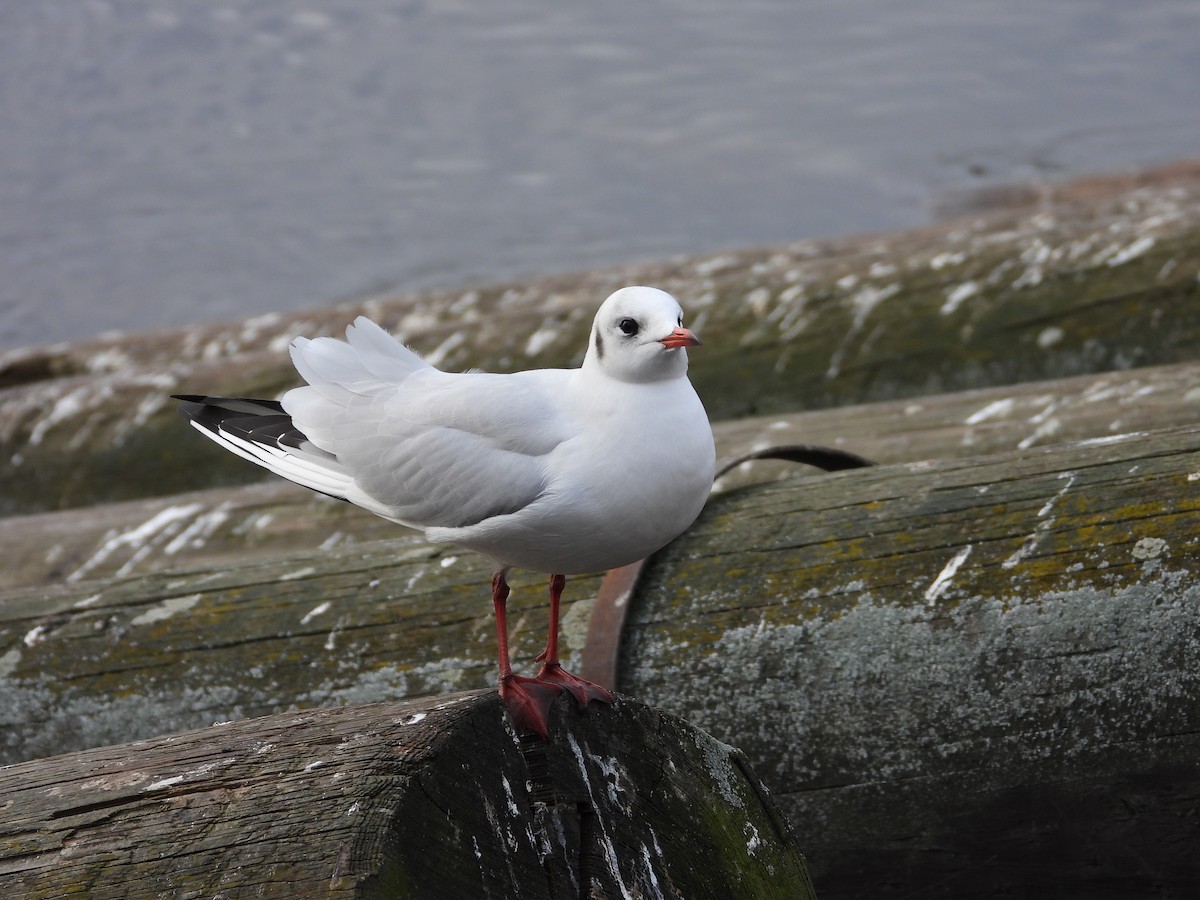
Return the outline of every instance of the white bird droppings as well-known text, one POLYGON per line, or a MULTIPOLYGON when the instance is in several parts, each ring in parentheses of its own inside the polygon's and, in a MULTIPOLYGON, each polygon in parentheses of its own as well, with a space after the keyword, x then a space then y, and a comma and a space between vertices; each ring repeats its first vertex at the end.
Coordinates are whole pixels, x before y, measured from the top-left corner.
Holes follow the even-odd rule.
MULTIPOLYGON (((197 517, 195 521, 185 528, 162 549, 165 555, 173 555, 185 547, 201 548, 206 541, 229 517, 228 504, 223 504, 217 508, 197 517)), ((122 571, 117 574, 129 574, 122 571)))
POLYGON ((278 580, 283 581, 299 580, 316 573, 317 569, 314 567, 306 567, 295 571, 281 575, 278 580))
POLYGON ((926 602, 931 605, 939 598, 972 551, 974 545, 967 545, 958 551, 929 586, 924 595, 926 602))
POLYGON ((180 612, 185 611, 193 607, 199 602, 203 595, 197 593, 188 596, 169 598, 152 607, 131 620, 131 625, 143 625, 150 624, 167 619, 180 612))
POLYGON ((75 391, 65 394, 56 401, 49 414, 38 422, 30 433, 27 443, 32 446, 40 444, 46 434, 52 427, 81 412, 85 409, 85 399, 87 395, 88 388, 82 388, 75 391))
POLYGON ((425 361, 431 365, 436 367, 441 365, 452 352, 465 342, 466 338, 464 333, 460 331, 456 331, 449 336, 431 352, 425 356, 425 361))
POLYGON ((506 776, 502 774, 501 778, 506 798, 506 804, 509 814, 514 817, 518 816, 520 812, 517 806, 511 786, 506 776))
POLYGON ((974 281, 968 281, 958 285, 951 290, 947 291, 947 298, 940 309, 942 315, 953 314, 964 301, 979 293, 979 285, 974 281))
MULTIPOLYGON (((840 374, 841 364, 849 349, 850 343, 858 336, 871 313, 883 302, 900 293, 902 285, 895 283, 879 289, 873 285, 865 285, 849 298, 849 305, 853 313, 853 320, 841 343, 832 356, 826 377, 832 379, 840 374)), ((851 288, 858 282, 852 275, 838 281, 838 286, 847 289, 851 288)))
POLYGON ((126 562, 119 574, 127 574, 134 563, 142 558, 152 545, 152 540, 166 536, 173 536, 180 522, 191 517, 203 509, 203 504, 196 503, 177 506, 168 506, 144 522, 126 531, 117 533, 109 532, 104 542, 90 558, 67 576, 68 583, 78 581, 104 562, 115 552, 123 547, 135 550, 134 558, 126 562))
POLYGON ((1015 400, 1011 396, 990 402, 966 418, 964 425, 975 425, 992 418, 1009 415, 1015 407, 1015 400))
POLYGON ((1042 439, 1052 436, 1061 430, 1062 425, 1059 419, 1052 417, 1042 421, 1035 430, 1020 441, 1017 445, 1019 449, 1027 449, 1042 439))
POLYGON ((1055 346, 1061 342, 1065 335, 1064 330, 1056 326, 1049 326, 1042 330, 1037 337, 1037 343, 1039 348, 1044 349, 1048 349, 1055 346))
POLYGON ((341 541, 345 537, 341 531, 335 531, 330 535, 318 546, 318 550, 323 551, 331 548, 341 541))
POLYGON ((1151 250, 1156 242, 1152 236, 1143 236, 1128 246, 1120 250, 1107 260, 1106 265, 1110 267, 1116 267, 1127 263, 1151 250))
POLYGON ((1060 478, 1066 479, 1066 484, 1048 501, 1041 508, 1038 513, 1039 518, 1046 516, 1058 501, 1061 498, 1066 494, 1075 481, 1075 473, 1069 472, 1060 474, 1060 478))
POLYGON ((939 254, 932 258, 929 263, 930 268, 939 271, 950 266, 955 266, 964 262, 967 258, 965 253, 961 252, 951 252, 947 251, 939 254))
POLYGON ((316 606, 302 617, 301 624, 308 624, 314 618, 323 614, 329 610, 331 606, 330 601, 325 601, 316 606))
POLYGON ((536 357, 558 337, 559 331, 557 327, 545 326, 531 333, 524 349, 525 356, 536 357))

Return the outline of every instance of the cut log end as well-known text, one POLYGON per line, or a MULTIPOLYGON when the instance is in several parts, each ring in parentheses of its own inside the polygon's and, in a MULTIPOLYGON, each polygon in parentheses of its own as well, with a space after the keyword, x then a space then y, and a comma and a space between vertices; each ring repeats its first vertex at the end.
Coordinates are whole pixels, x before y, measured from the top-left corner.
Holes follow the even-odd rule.
POLYGON ((813 896, 806 869, 788 828, 741 755, 680 719, 626 698, 579 713, 563 700, 555 707, 549 742, 521 739, 512 731, 496 694, 489 691, 372 705, 290 713, 226 724, 142 742, 31 761, 0 770, 5 825, 0 840, 0 886, 6 896, 63 896, 83 883, 91 896, 152 897, 177 888, 197 896, 275 895, 458 897, 515 896, 531 898, 647 896, 802 898, 813 896))

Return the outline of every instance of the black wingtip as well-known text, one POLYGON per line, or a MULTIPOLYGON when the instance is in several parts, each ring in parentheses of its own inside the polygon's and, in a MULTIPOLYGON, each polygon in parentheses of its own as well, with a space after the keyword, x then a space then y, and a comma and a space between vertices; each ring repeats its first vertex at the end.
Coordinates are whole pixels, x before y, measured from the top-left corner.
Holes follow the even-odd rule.
POLYGON ((205 405, 203 401, 207 399, 200 395, 170 395, 172 399, 180 400, 181 402, 177 409, 178 413, 184 418, 190 421, 195 420, 203 411, 205 405))
POLYGON ((224 431, 258 443, 299 447, 307 442, 307 437, 297 429, 279 401, 245 398, 238 398, 183 394, 169 395, 180 402, 179 413, 185 419, 211 431, 224 431))
POLYGON ((223 418, 229 416, 288 416, 279 401, 250 398, 227 397, 181 394, 174 394, 170 397, 181 401, 180 411, 191 418, 193 413, 205 412, 209 414, 216 414, 223 418))

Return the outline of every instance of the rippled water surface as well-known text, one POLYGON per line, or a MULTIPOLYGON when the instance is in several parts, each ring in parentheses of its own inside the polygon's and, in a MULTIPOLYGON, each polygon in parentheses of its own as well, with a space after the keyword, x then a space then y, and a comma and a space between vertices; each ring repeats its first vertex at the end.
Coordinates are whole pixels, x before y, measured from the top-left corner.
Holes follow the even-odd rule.
POLYGON ((1200 155, 1200 6, 1189 0, 1105 0, 710 2, 551 4, 526 0, 399 2, 127 2, 40 0, 0 6, 0 348, 312 305, 380 290, 459 284, 730 247, 923 223, 944 191, 1000 183, 1048 179, 1200 155))

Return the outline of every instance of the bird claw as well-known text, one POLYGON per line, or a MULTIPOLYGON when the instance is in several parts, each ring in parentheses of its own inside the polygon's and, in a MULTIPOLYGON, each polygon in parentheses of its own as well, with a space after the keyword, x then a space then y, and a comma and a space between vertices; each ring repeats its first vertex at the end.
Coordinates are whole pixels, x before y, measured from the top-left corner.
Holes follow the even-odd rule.
POLYGON ((509 712, 516 733, 536 732, 544 739, 548 739, 548 727, 550 710, 558 696, 565 690, 572 695, 579 709, 584 709, 590 701, 612 704, 613 694, 606 688, 578 677, 562 669, 559 663, 543 665, 534 678, 511 675, 500 680, 499 693, 509 712))
POLYGON ((509 712, 513 726, 517 733, 536 732, 545 740, 548 736, 548 722, 550 709, 561 691, 560 685, 539 679, 511 675, 500 680, 499 693, 509 712))
POLYGON ((575 699, 579 709, 584 709, 590 701, 596 701, 611 704, 613 700, 613 694, 602 686, 578 677, 564 670, 558 662, 543 665, 537 674, 535 680, 545 683, 550 683, 571 693, 575 699))

